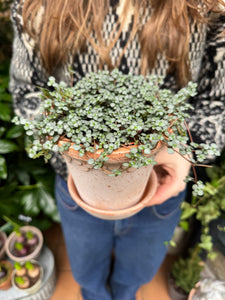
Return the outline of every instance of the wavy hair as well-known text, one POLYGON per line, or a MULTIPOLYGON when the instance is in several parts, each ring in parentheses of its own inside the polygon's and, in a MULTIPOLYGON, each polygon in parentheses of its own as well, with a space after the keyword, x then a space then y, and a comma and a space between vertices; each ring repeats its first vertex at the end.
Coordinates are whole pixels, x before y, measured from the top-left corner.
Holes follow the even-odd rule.
POLYGON ((182 87, 190 78, 189 61, 188 57, 190 36, 190 21, 204 24, 210 21, 207 17, 209 12, 218 12, 224 10, 225 3, 221 0, 124 0, 123 8, 109 40, 105 41, 103 37, 102 25, 109 8, 109 0, 25 0, 22 9, 22 13, 25 31, 36 41, 36 48, 40 53, 45 68, 49 74, 54 74, 54 68, 66 62, 68 58, 68 53, 75 54, 79 52, 85 51, 87 40, 91 44, 100 57, 100 64, 99 68, 106 64, 110 70, 118 66, 124 52, 135 35, 138 34, 141 47, 141 72, 144 74, 155 65, 158 53, 163 53, 166 57, 169 63, 169 67, 168 72, 175 72, 178 84, 182 87), (132 28, 129 39, 115 65, 112 64, 110 57, 110 51, 116 43, 125 25, 126 11, 132 2, 134 12, 132 28), (151 16, 143 26, 140 26, 141 20, 150 7, 151 16), (40 26, 37 26, 37 17, 39 16, 42 11, 40 26), (93 39, 93 31, 95 34, 93 39))

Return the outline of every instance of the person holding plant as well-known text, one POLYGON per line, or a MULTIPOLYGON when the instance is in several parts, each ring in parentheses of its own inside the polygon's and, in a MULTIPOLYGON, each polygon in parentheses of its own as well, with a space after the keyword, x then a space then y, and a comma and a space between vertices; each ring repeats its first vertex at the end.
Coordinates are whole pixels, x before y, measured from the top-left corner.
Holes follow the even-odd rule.
MULTIPOLYGON (((225 101, 225 40, 223 35, 225 27, 225 3, 221 0, 150 0, 59 0, 55 1, 25 0, 15 0, 12 7, 12 20, 15 32, 10 73, 10 90, 13 96, 15 113, 30 118, 39 112, 40 100, 38 87, 47 88, 48 77, 53 76, 59 81, 68 81, 68 65, 73 69, 72 85, 75 85, 85 74, 103 69, 113 70, 117 68, 124 73, 139 74, 154 74, 163 76, 164 80, 163 86, 175 91, 184 86, 191 80, 198 84, 197 95, 189 100, 194 107, 187 125, 193 137, 199 141, 215 142, 221 151, 225 143, 225 101)), ((185 197, 185 179, 190 169, 190 163, 181 157, 179 153, 169 154, 165 148, 157 157, 157 163, 154 169, 158 178, 158 189, 147 207, 137 214, 127 219, 111 221, 95 218, 78 207, 69 194, 66 183, 67 175, 66 165, 61 156, 54 155, 51 162, 57 174, 56 183, 56 195, 69 257, 74 277, 81 286, 83 300, 134 300, 137 291, 141 285, 151 280, 156 273, 166 254, 165 242, 170 240, 180 217, 180 205, 185 197), (112 264, 112 250, 114 259, 112 264)))

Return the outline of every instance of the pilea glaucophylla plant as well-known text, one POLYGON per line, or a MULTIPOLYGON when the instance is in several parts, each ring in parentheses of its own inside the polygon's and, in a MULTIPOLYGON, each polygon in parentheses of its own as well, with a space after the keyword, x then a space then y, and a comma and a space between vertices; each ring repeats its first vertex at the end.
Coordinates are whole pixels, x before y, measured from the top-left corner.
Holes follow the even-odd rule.
POLYGON ((191 139, 190 143, 185 128, 185 119, 189 116, 187 112, 191 107, 186 100, 196 94, 196 84, 191 82, 185 87, 175 93, 167 89, 161 88, 163 79, 155 76, 147 76, 125 75, 115 68, 112 72, 104 71, 88 74, 75 85, 70 87, 64 82, 57 83, 53 77, 49 77, 49 89, 42 89, 40 112, 34 119, 17 118, 13 119, 16 124, 23 124, 27 134, 33 138, 32 145, 29 150, 29 156, 35 158, 43 154, 47 160, 51 157, 51 152, 62 152, 68 150, 72 143, 73 148, 78 151, 81 157, 87 152, 95 152, 101 148, 101 155, 96 159, 91 158, 87 162, 95 168, 101 168, 108 159, 108 155, 118 148, 134 145, 127 155, 129 162, 124 163, 121 169, 113 170, 111 175, 119 175, 124 170, 131 167, 138 168, 151 164, 155 164, 154 158, 148 156, 159 141, 168 148, 169 153, 179 152, 182 156, 190 156, 190 161, 193 166, 203 161, 208 154, 214 155, 217 151, 215 145, 196 144, 191 139), (68 139, 68 143, 58 147, 58 141, 64 138, 68 139), (195 155, 191 156, 194 151, 195 155))

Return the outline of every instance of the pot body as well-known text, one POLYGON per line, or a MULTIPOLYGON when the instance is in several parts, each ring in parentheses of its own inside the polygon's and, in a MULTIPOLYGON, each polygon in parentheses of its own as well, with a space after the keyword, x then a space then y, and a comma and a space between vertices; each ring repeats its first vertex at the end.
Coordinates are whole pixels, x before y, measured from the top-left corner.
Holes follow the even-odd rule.
POLYGON ((13 270, 13 265, 8 261, 1 261, 2 266, 3 265, 6 265, 7 267, 8 272, 7 277, 1 284, 0 282, 0 290, 4 290, 4 291, 9 289, 11 286, 11 278, 13 270))
MULTIPOLYGON (((114 176, 110 176, 100 169, 92 169, 88 168, 87 164, 66 156, 66 160, 69 170, 79 194, 83 201, 94 207, 99 209, 118 210, 130 207, 139 202, 142 197, 146 187, 150 174, 152 170, 152 166, 148 166, 138 169, 130 171, 127 171, 116 177, 114 176)), ((115 164, 111 164, 112 169, 113 168, 118 166, 115 164)))
POLYGON ((93 207, 89 205, 81 199, 76 188, 73 180, 71 175, 68 176, 68 188, 71 195, 71 196, 77 204, 90 214, 98 218, 104 219, 107 220, 119 220, 130 217, 146 207, 147 204, 151 198, 155 193, 157 186, 157 177, 154 171, 155 170, 153 170, 148 181, 147 186, 145 190, 142 198, 137 204, 130 207, 118 210, 100 209, 93 207))
MULTIPOLYGON (((101 152, 97 150, 97 153, 87 153, 84 157, 79 157, 79 153, 70 147, 69 151, 64 153, 64 157, 78 193, 81 199, 90 206, 103 210, 115 210, 115 211, 131 207, 138 203, 142 198, 149 180, 153 166, 151 165, 145 166, 138 169, 134 168, 131 168, 123 172, 118 176, 109 176, 109 174, 112 170, 120 168, 122 164, 129 159, 124 155, 129 152, 129 147, 125 148, 121 148, 113 152, 109 157, 109 161, 104 164, 104 168, 95 169, 86 162, 90 158, 97 158, 101 152)), ((159 150, 160 146, 152 152, 152 156, 155 157, 159 150)))

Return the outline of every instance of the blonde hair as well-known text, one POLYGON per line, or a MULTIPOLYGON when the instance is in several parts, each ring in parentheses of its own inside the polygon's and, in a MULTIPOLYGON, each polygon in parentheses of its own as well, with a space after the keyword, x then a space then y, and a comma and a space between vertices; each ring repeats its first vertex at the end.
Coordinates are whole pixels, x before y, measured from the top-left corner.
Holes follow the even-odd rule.
POLYGON ((146 74, 147 70, 154 67, 158 53, 163 53, 169 62, 169 67, 168 72, 175 72, 178 84, 182 86, 190 79, 189 61, 188 57, 190 34, 190 22, 207 23, 207 13, 211 11, 215 12, 219 12, 219 6, 225 7, 223 0, 207 0, 203 1, 195 0, 124 0, 124 4, 122 12, 115 26, 109 41, 104 41, 102 30, 102 25, 109 8, 109 0, 25 0, 23 7, 24 30, 36 40, 36 49, 40 52, 44 67, 50 75, 54 72, 54 68, 66 62, 69 53, 75 53, 85 51, 86 41, 89 41, 100 57, 100 69, 105 63, 109 69, 116 67, 112 63, 110 57, 110 52, 118 39, 124 27, 126 11, 131 2, 134 10, 133 23, 130 38, 127 42, 117 63, 119 62, 123 54, 131 39, 138 33, 141 47, 141 73, 146 74), (38 31, 35 25, 35 20, 39 11, 44 6, 44 13, 42 17, 41 25, 38 31), (144 26, 140 27, 140 22, 149 7, 151 8, 151 16, 144 26), (91 36, 94 31, 96 40, 91 36))

